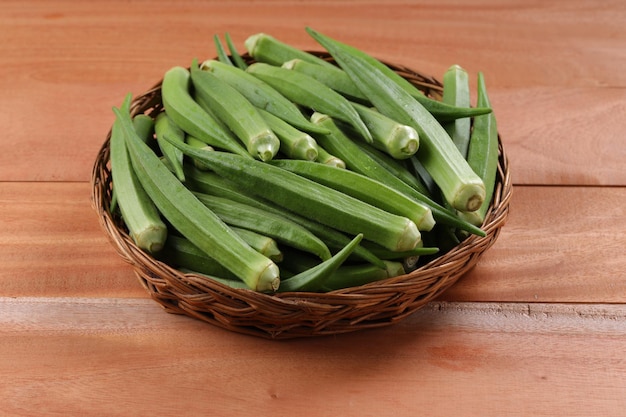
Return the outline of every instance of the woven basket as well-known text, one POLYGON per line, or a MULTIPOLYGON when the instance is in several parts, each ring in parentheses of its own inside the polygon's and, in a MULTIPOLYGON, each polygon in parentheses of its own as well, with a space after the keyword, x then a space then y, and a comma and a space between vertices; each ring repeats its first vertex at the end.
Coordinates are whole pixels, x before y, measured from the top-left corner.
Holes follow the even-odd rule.
MULTIPOLYGON (((282 339, 337 334, 390 325, 408 316, 441 294, 476 264, 484 252, 494 244, 508 216, 512 187, 507 158, 500 140, 499 163, 494 196, 483 227, 487 237, 471 236, 451 250, 410 273, 369 284, 325 293, 280 293, 273 295, 232 288, 194 274, 185 274, 155 259, 138 248, 131 239, 121 219, 110 213, 112 182, 109 161, 110 131, 97 156, 92 173, 92 202, 101 224, 119 255, 133 267, 135 274, 154 300, 161 304, 167 312, 186 315, 237 332, 273 339, 282 339)), ((133 100, 131 111, 133 115, 144 113, 155 117, 162 109, 159 82, 151 89, 133 100)), ((441 82, 402 66, 388 65, 431 97, 441 97, 441 82)), ((325 53, 312 52, 329 60, 325 53)), ((251 63, 250 56, 243 56, 251 63)))

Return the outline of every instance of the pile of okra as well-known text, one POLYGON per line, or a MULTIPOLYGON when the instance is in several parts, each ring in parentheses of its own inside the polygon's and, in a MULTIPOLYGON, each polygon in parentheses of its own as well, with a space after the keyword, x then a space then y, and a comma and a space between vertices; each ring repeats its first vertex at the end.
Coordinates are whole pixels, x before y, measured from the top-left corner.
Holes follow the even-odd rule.
POLYGON ((325 49, 332 61, 302 50, 261 32, 244 41, 249 59, 244 60, 226 34, 227 49, 215 35, 217 57, 200 63, 196 58, 188 67, 178 66, 166 70, 161 84, 162 110, 155 116, 131 113, 132 96, 128 94, 120 107, 113 108, 115 117, 110 136, 110 161, 112 180, 112 212, 119 214, 136 246, 185 273, 194 273, 232 287, 262 292, 328 291, 361 285, 404 274, 448 251, 470 235, 486 236, 481 228, 492 199, 498 160, 498 135, 482 72, 477 74, 476 104, 471 106, 468 71, 454 64, 443 74, 441 100, 429 97, 384 63, 365 52, 306 27, 307 33, 325 49))

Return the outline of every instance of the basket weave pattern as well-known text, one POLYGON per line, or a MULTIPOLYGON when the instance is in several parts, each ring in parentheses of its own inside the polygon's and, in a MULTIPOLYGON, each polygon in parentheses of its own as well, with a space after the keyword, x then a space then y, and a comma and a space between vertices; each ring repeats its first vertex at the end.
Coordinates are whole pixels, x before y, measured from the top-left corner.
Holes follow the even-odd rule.
MULTIPOLYGON (((273 339, 281 339, 336 334, 389 325, 398 322, 440 295, 475 265, 486 250, 494 244, 507 218, 512 190, 507 157, 500 140, 498 173, 491 207, 482 229, 487 233, 486 237, 470 236, 449 252, 407 274, 365 285, 322 293, 280 293, 272 295, 247 290, 235 289, 194 274, 185 274, 150 256, 135 245, 121 219, 110 213, 112 182, 109 160, 110 131, 97 156, 92 172, 92 204, 107 235, 119 255, 132 266, 137 277, 148 292, 167 312, 186 315, 233 331, 273 339)), ((134 99, 131 108, 131 115, 144 113, 154 117, 162 110, 160 82, 148 91, 134 99)), ((437 80, 401 66, 388 64, 396 71, 431 97, 440 97, 442 86, 437 80)), ((315 53, 327 59, 327 54, 315 53)))

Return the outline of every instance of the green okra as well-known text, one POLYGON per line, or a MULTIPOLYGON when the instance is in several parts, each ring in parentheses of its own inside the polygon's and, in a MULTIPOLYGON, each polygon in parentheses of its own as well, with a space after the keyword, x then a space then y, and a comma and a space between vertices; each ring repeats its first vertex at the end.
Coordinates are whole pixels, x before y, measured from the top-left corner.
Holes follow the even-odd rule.
MULTIPOLYGON (((437 119, 394 80, 393 76, 388 74, 390 70, 386 65, 362 51, 332 39, 307 27, 308 32, 333 55, 335 59, 380 112, 400 122, 416 129, 420 136, 420 149, 417 156, 439 187, 447 200, 456 210, 472 211, 480 207, 485 197, 485 186, 480 177, 474 172, 455 146, 437 119)), ((399 75, 392 71, 396 76, 402 79, 399 75)))
POLYGON ((300 291, 317 291, 321 288, 324 287, 333 274, 348 258, 361 241, 364 234, 359 234, 347 245, 329 259, 317 265, 295 275, 283 280, 279 289, 280 292, 300 291))
POLYGON ((372 143, 372 136, 358 113, 347 99, 325 85, 307 75, 265 63, 254 63, 248 67, 247 72, 262 80, 273 87, 290 100, 297 104, 334 117, 350 125, 368 143, 372 143))
POLYGON ((162 100, 165 111, 175 124, 188 134, 193 136, 216 148, 230 151, 239 155, 250 157, 246 149, 241 145, 240 141, 210 114, 205 111, 194 99, 190 94, 191 80, 189 69, 177 66, 169 69, 164 76, 161 88, 162 100))
MULTIPOLYGON (((115 120, 112 129, 110 141, 110 153, 111 171, 113 182, 113 188, 116 198, 116 203, 120 210, 124 222, 129 230, 129 234, 138 247, 150 253, 158 253, 163 247, 168 234, 167 226, 162 220, 156 207, 142 186, 133 168, 124 136, 125 132, 119 120, 115 120)), ((129 111, 131 96, 128 94, 121 108, 128 114, 129 111)), ((138 136, 133 126, 133 133, 143 142, 138 136)))
POLYGON ((289 158, 313 161, 318 158, 318 149, 317 144, 313 137, 307 133, 296 128, 282 119, 260 108, 259 112, 280 141, 280 151, 289 158))
MULTIPOLYGON (((132 127, 130 116, 127 111, 114 108, 113 110, 120 125, 132 161, 132 165, 142 186, 159 211, 176 230, 204 252, 214 257, 221 264, 247 284, 249 288, 258 291, 275 291, 280 283, 279 270, 275 263, 253 249, 202 203, 161 162, 158 157, 136 134, 132 127)), ((176 146, 189 146, 172 140, 168 136, 164 137, 176 146)), ((238 155, 239 159, 252 159, 238 155)))
MULTIPOLYGON (((487 193, 483 203, 477 210, 472 213, 464 214, 464 218, 476 225, 482 225, 492 199, 496 180, 499 152, 497 121, 494 112, 487 115, 475 117, 469 144, 467 160, 469 164, 472 168, 481 178, 484 181, 487 193)), ((483 74, 479 72, 477 86, 477 103, 482 106, 491 106, 483 74)))
POLYGON ((295 104, 270 85, 242 69, 233 66, 227 65, 215 60, 206 60, 201 64, 200 68, 204 71, 210 72, 236 89, 243 95, 254 105, 284 120, 295 127, 306 132, 312 132, 325 134, 328 132, 312 124, 303 114, 296 104, 295 104))
POLYGON ((259 113, 256 107, 236 89, 209 72, 200 70, 198 64, 195 59, 191 66, 191 78, 197 96, 208 105, 211 110, 245 145, 250 155, 263 161, 271 160, 277 153, 280 146, 280 142, 265 120, 259 113))
MULTIPOLYGON (((150 143, 150 139, 153 137, 154 131, 154 119, 148 115, 140 113, 133 117, 133 126, 138 136, 145 142, 150 143)), ((117 196, 114 188, 112 191, 111 199, 109 207, 110 212, 113 213, 118 209, 117 196)))
POLYGON ((333 68, 332 64, 312 54, 292 46, 279 40, 272 36, 265 33, 259 33, 249 36, 244 43, 248 52, 255 60, 273 65, 279 66, 288 61, 294 59, 299 59, 322 66, 327 66, 333 68))
POLYGON ((173 123, 173 122, 165 112, 161 112, 156 116, 154 129, 158 145, 163 155, 167 160, 178 179, 184 182, 185 179, 183 169, 183 152, 164 139, 164 135, 169 135, 171 139, 183 142, 185 141, 185 132, 173 123))
POLYGON ((330 291, 359 286, 378 281, 399 276, 406 273, 402 263, 395 261, 384 261, 385 267, 381 268, 371 265, 364 264, 358 265, 347 265, 337 269, 325 282, 323 288, 326 291, 330 291))
POLYGON ((333 154, 345 161, 347 169, 353 170, 383 183, 397 190, 426 204, 431 210, 436 222, 453 225, 461 229, 480 236, 484 236, 485 232, 474 225, 462 220, 455 214, 446 209, 426 195, 421 193, 400 179, 377 161, 361 150, 358 141, 350 140, 331 118, 324 114, 314 113, 311 119, 314 123, 320 124, 328 129, 331 134, 315 137, 319 144, 333 154))
POLYGON ((347 74, 337 66, 322 66, 300 59, 293 59, 282 64, 282 67, 305 74, 328 86, 350 100, 365 104, 370 102, 367 98, 357 87, 347 74))
POLYGON ((426 231, 431 230, 435 222, 430 208, 423 203, 417 201, 387 185, 357 172, 308 161, 283 159, 272 161, 273 165, 307 178, 361 200, 391 213, 409 218, 415 223, 420 231, 426 231))
POLYGON ((372 108, 356 103, 352 103, 370 132, 373 139, 371 145, 396 159, 405 159, 409 158, 415 154, 419 147, 419 136, 416 130, 411 127, 397 122, 389 117, 384 115, 372 108))
POLYGON ((218 35, 216 33, 213 37, 216 48, 217 53, 217 57, 219 61, 227 65, 234 66, 234 64, 230 58, 223 45, 218 35))
POLYGON ((174 143, 187 155, 201 160, 209 165, 213 171, 235 183, 243 190, 261 197, 302 216, 353 235, 363 233, 365 239, 374 241, 391 250, 405 250, 414 248, 420 240, 420 233, 415 223, 408 218, 392 214, 352 197, 267 163, 240 157, 234 154, 222 152, 201 152, 185 144, 174 143))
POLYGON ((331 154, 323 148, 318 143, 317 147, 318 155, 317 162, 320 163, 336 167, 345 169, 346 165, 344 161, 337 157, 331 154))
POLYGON ((233 42, 231 37, 230 37, 229 33, 225 33, 225 38, 232 60, 237 67, 243 70, 247 69, 247 64, 239 53, 233 42))
POLYGON ((326 244, 307 229, 292 221, 276 214, 231 199, 195 192, 195 196, 228 225, 250 230, 273 238, 280 242, 310 253, 314 254, 323 260, 330 258, 330 252, 326 244))
MULTIPOLYGON (((468 72, 458 65, 453 65, 444 73, 443 80, 443 89, 442 102, 452 106, 470 108, 470 92, 468 72)), ((463 157, 466 158, 469 143, 471 126, 471 118, 467 117, 458 119, 442 124, 463 157)))

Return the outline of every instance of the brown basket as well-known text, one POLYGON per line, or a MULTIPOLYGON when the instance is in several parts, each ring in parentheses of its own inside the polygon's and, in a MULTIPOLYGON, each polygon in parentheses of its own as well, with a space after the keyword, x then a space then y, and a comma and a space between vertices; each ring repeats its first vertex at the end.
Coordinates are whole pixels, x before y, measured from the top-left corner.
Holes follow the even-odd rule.
MULTIPOLYGON (((155 259, 138 248, 131 239, 121 219, 110 214, 112 182, 109 161, 110 131, 96 158, 92 176, 92 202, 102 226, 119 255, 132 266, 137 276, 150 295, 170 313, 183 314, 237 332, 273 339, 280 339, 337 334, 390 325, 406 317, 440 295, 476 264, 484 252, 494 244, 508 216, 512 187, 507 158, 501 140, 497 181, 491 207, 483 226, 486 237, 471 236, 450 251, 408 274, 361 286, 324 293, 280 293, 273 295, 232 288, 195 274, 185 274, 155 259)), ((151 89, 133 100, 131 111, 133 115, 143 113, 154 116, 162 110, 160 82, 151 89)), ((441 97, 441 82, 401 66, 390 64, 393 69, 430 96, 441 97)), ((313 52, 328 60, 328 54, 313 52)))

